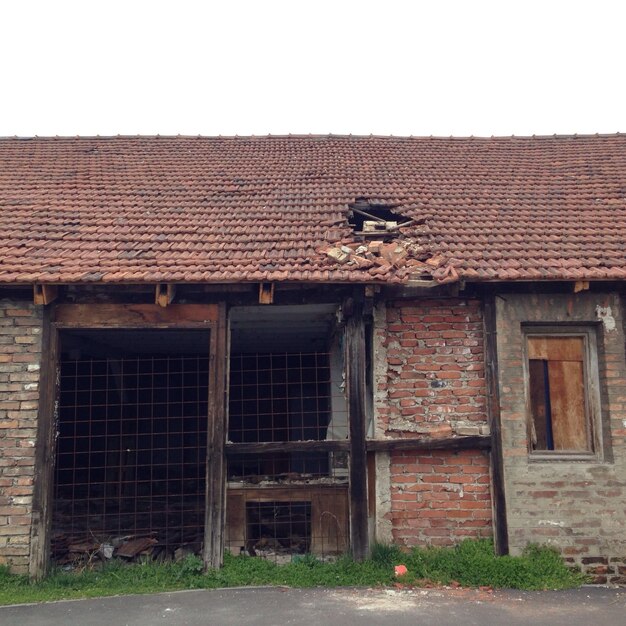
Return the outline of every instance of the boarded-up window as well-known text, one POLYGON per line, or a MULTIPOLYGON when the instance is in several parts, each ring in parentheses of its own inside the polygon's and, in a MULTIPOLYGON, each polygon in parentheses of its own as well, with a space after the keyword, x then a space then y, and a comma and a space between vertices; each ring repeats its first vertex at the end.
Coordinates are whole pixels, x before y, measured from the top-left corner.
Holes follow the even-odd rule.
POLYGON ((531 423, 531 449, 538 451, 593 452, 591 425, 589 406, 586 358, 586 335, 565 335, 561 336, 527 335, 527 345, 531 423))

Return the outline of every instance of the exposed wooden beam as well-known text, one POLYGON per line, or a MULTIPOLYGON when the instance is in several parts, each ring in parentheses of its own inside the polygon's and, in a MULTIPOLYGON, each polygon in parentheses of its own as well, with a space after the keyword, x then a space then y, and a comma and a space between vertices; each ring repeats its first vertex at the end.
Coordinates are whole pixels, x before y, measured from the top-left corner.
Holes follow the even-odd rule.
POLYGON ((486 294, 484 301, 483 315, 485 346, 485 361, 487 392, 487 412, 490 424, 491 438, 491 451, 490 455, 491 471, 491 486, 494 515, 494 535, 496 554, 501 555, 508 554, 509 549, 508 538, 508 528, 504 476, 504 463, 503 459, 498 372, 496 297, 494 294, 486 294))
POLYGON ((590 281, 576 281, 574 284, 574 292, 577 293, 582 291, 589 290, 590 285, 590 281))
POLYGON ((156 284, 155 303, 163 307, 165 307, 172 303, 175 297, 176 289, 176 285, 170 283, 162 284, 156 284))
POLYGON ((58 346, 58 332, 51 322, 51 309, 44 309, 43 320, 40 389, 34 467, 35 472, 30 541, 30 552, 29 573, 32 578, 41 579, 46 575, 50 564, 50 537, 52 521, 54 470, 57 428, 55 413, 58 392, 57 388, 58 346))
POLYGON ((350 441, 351 445, 349 461, 350 478, 349 487, 350 509, 350 547, 355 560, 364 560, 369 554, 367 467, 367 454, 365 442, 366 428, 365 416, 367 404, 365 396, 367 392, 366 383, 366 358, 364 304, 362 294, 355 293, 355 298, 345 302, 343 309, 347 319, 345 331, 345 357, 348 398, 348 410, 350 441))
POLYGON ((228 350, 228 326, 226 305, 222 302, 218 307, 217 325, 211 329, 210 347, 208 432, 206 486, 204 561, 205 567, 218 568, 222 566, 223 560, 226 495, 226 467, 224 451, 226 438, 226 412, 228 369, 227 362, 228 350))
POLYGON ((436 438, 412 438, 390 439, 371 439, 366 441, 366 446, 368 451, 383 451, 387 452, 405 450, 425 451, 436 450, 449 450, 451 451, 473 449, 487 450, 491 448, 491 436, 458 436, 460 437, 436 438))
POLYGON ((350 450, 350 442, 347 440, 322 440, 318 441, 300 441, 278 442, 246 443, 226 443, 225 450, 227 456, 237 454, 257 454, 281 452, 337 452, 350 450))
POLYGON ((153 326, 168 327, 208 327, 218 319, 218 304, 173 304, 165 308, 154 304, 111 304, 107 303, 89 304, 68 304, 62 303, 55 306, 53 313, 55 324, 60 327, 80 328, 117 327, 149 327, 153 326))
POLYGON ((50 285, 34 284, 34 305, 48 305, 57 298, 58 292, 58 287, 55 285, 50 285))
POLYGON ((259 304, 273 304, 274 300, 275 284, 273 283, 259 283, 259 304))

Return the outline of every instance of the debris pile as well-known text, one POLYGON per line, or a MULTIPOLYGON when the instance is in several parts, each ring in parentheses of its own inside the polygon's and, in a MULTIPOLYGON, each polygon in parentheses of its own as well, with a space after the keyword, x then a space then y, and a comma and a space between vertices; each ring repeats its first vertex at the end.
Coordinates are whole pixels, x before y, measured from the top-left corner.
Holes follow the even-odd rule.
POLYGON ((408 237, 387 242, 377 239, 359 242, 340 243, 323 249, 322 252, 335 262, 343 265, 354 266, 360 269, 380 268, 381 274, 393 270, 399 271, 401 277, 409 279, 417 279, 426 276, 431 277, 434 270, 438 268, 443 262, 443 258, 439 256, 433 257, 427 248, 414 239, 408 237))
POLYGON ((201 553, 202 543, 200 539, 190 544, 182 544, 175 548, 166 545, 157 538, 157 533, 153 532, 142 535, 127 535, 118 537, 101 534, 86 534, 81 537, 71 536, 58 532, 53 535, 51 543, 52 558, 57 565, 77 567, 86 566, 99 562, 104 562, 115 559, 127 562, 132 562, 147 559, 158 561, 180 561, 185 559, 188 555, 201 553))
POLYGON ((158 561, 179 561, 191 554, 201 555, 203 545, 204 521, 202 503, 160 503, 159 510, 135 511, 110 511, 105 514, 101 511, 87 514, 72 505, 71 501, 56 499, 55 506, 51 550, 51 557, 57 565, 79 568, 114 559, 125 562, 133 562, 148 559, 158 561))

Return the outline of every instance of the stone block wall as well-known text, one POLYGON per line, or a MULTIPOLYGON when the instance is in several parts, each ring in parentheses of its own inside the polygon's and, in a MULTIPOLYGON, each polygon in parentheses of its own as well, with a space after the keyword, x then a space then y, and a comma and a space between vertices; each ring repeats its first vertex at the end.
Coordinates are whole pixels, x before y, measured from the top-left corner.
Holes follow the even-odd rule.
POLYGON ((497 337, 506 503, 511 553, 519 553, 530 541, 556 546, 568 560, 594 575, 596 582, 626 582, 626 423, 626 365, 624 347, 623 307, 617 294, 601 294, 587 291, 576 294, 544 295, 507 294, 497 298, 497 337), (596 329, 601 403, 601 424, 604 435, 604 446, 596 458, 585 460, 536 460, 528 454, 526 384, 523 367, 523 339, 521 330, 523 322, 589 325, 596 329))
MULTIPOLYGON (((396 300, 376 309, 374 339, 376 438, 423 437, 441 438, 457 435, 488 435, 482 313, 480 300, 456 298, 396 300)), ((379 453, 377 459, 377 521, 375 538, 379 541, 393 541, 401 545, 451 545, 469 537, 492 536, 492 518, 488 455, 480 450, 456 452, 451 451, 379 453)))
POLYGON ((27 572, 30 553, 30 541, 36 436, 37 430, 38 387, 41 349, 42 310, 29 303, 0 300, 0 564, 9 564, 14 572, 27 572))

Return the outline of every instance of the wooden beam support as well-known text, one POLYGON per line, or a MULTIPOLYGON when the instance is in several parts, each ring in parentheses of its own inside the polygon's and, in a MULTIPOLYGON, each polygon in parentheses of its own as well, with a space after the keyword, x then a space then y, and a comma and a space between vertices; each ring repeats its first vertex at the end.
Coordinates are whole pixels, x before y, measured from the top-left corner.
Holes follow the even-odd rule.
POLYGON ((36 284, 33 286, 34 296, 34 305, 47 305, 54 301, 57 297, 58 293, 58 286, 54 285, 48 285, 36 284))
POLYGON ((341 452, 350 450, 350 442, 347 440, 321 440, 319 441, 301 441, 279 442, 247 443, 227 443, 225 447, 225 452, 227 456, 237 454, 257 454, 281 452, 341 452))
POLYGON ((33 579, 42 579, 48 571, 50 558, 50 535, 52 519, 52 506, 57 427, 56 403, 57 399, 58 333, 56 329, 51 323, 50 309, 44 309, 43 325, 39 406, 37 424, 37 435, 35 453, 35 470, 31 528, 29 573, 33 579))
POLYGON ((169 283, 165 284, 161 283, 156 285, 155 303, 162 307, 166 307, 174 301, 176 290, 176 285, 169 283))
POLYGON ((138 327, 142 328, 155 327, 174 327, 178 328, 191 327, 207 327, 215 323, 218 317, 218 304, 172 304, 166 308, 153 304, 115 304, 101 303, 99 304, 59 304, 54 307, 54 322, 58 327, 85 328, 115 327, 124 328, 138 327))
POLYGON ((211 330, 209 368, 209 404, 207 446, 206 498, 205 521, 204 560, 205 567, 220 568, 223 563, 225 514, 226 500, 226 468, 224 451, 227 431, 226 416, 228 381, 228 327, 226 306, 223 302, 218 308, 217 324, 211 330))
POLYGON ((349 467, 350 478, 349 487, 350 509, 350 547, 355 560, 364 560, 369 553, 367 486, 366 415, 366 357, 364 307, 362 295, 356 294, 355 298, 345 303, 344 312, 347 317, 345 332, 345 360, 348 397, 348 410, 350 441, 351 445, 349 467))
POLYGON ((491 452, 490 456, 491 476, 491 484, 494 518, 494 536, 496 553, 501 556, 509 553, 508 537, 508 524, 507 520, 502 443, 498 373, 496 297, 494 294, 486 294, 483 307, 483 315, 485 346, 485 358, 487 393, 487 412, 490 424, 491 438, 491 452))
POLYGON ((427 438, 378 439, 371 439, 366 441, 366 446, 368 451, 383 451, 388 452, 406 450, 424 451, 439 450, 455 451, 472 449, 483 450, 487 450, 491 449, 492 443, 490 436, 459 436, 460 437, 437 438, 439 439, 427 438))
POLYGON ((590 286, 590 285, 589 281, 576 281, 574 284, 574 293, 577 293, 582 291, 589 290, 590 286))
POLYGON ((259 304, 273 304, 274 301, 275 285, 274 283, 259 283, 259 304))

